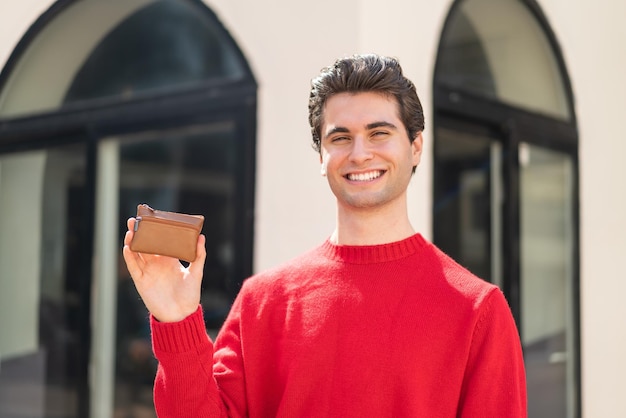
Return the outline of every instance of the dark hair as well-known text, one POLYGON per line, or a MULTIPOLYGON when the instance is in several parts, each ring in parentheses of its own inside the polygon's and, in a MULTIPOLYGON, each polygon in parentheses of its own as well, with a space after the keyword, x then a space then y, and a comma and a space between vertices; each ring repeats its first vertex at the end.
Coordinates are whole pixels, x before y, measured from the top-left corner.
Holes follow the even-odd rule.
POLYGON ((313 147, 319 153, 321 149, 321 129, 323 122, 323 112, 327 100, 334 95, 341 93, 377 92, 385 95, 395 97, 399 107, 400 118, 405 126, 409 138, 411 142, 417 137, 418 133, 424 130, 424 121, 423 110, 414 85, 410 80, 403 76, 402 69, 397 59, 373 54, 367 54, 337 59, 334 64, 323 69, 319 75, 311 81, 311 90, 309 100, 309 121, 312 133, 313 147))

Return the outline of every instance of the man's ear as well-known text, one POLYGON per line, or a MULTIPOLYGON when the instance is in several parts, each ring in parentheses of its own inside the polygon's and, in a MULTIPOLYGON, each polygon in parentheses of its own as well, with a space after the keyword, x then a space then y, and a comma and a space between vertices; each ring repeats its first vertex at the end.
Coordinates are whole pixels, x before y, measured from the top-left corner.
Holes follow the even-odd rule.
POLYGON ((421 157, 423 146, 423 139, 422 132, 420 131, 415 138, 411 144, 412 154, 413 167, 416 167, 419 163, 421 159, 421 157))

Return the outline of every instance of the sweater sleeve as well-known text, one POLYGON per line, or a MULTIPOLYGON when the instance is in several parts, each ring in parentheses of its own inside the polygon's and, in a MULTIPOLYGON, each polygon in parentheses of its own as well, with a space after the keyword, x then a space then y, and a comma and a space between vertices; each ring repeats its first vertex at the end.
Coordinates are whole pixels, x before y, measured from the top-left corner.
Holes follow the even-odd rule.
POLYGON ((174 323, 161 323, 151 317, 152 340, 154 352, 159 362, 154 387, 154 402, 157 413, 160 418, 172 418, 195 417, 202 418, 227 416, 226 411, 221 399, 217 385, 212 373, 213 357, 213 344, 206 332, 201 307, 198 307, 197 311, 180 322, 174 323))
POLYGON ((471 418, 505 417, 510 418, 527 418, 527 408, 526 385, 523 355, 517 329, 507 302, 499 289, 493 289, 483 302, 475 328, 464 377, 459 407, 458 417, 471 418))

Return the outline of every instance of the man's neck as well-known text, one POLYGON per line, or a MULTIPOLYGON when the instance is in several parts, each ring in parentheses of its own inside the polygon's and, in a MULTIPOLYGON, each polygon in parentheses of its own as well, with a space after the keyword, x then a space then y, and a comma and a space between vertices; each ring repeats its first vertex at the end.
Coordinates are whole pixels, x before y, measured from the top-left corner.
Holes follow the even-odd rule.
POLYGON ((373 245, 384 244, 399 241, 412 236, 415 232, 409 220, 406 205, 402 207, 387 207, 371 209, 338 208, 337 223, 337 227, 331 237, 331 242, 338 245, 373 245))

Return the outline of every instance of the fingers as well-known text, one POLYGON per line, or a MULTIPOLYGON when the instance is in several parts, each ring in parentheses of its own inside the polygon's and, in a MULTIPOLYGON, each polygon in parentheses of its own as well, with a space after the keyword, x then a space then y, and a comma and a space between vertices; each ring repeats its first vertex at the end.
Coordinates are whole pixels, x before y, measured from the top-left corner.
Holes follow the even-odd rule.
POLYGON ((132 239, 133 235, 133 231, 126 231, 124 238, 123 245, 126 246, 130 246, 132 239))
POLYGON ((192 275, 198 277, 202 277, 205 262, 206 258, 206 246, 205 248, 206 239, 204 235, 200 234, 197 242, 196 259, 190 264, 188 268, 192 275))
POLYGON ((138 264, 139 258, 137 253, 133 252, 130 248, 128 244, 123 246, 123 256, 126 263, 127 268, 133 279, 140 278, 142 273, 141 269, 138 264))
POLYGON ((136 220, 132 217, 127 220, 127 224, 128 230, 125 234, 124 241, 123 254, 127 267, 133 278, 139 277, 141 273, 141 270, 138 264, 140 260, 139 255, 130 249, 130 244, 134 235, 134 227, 136 220))
POLYGON ((125 235, 124 244, 125 245, 130 245, 130 243, 134 234, 134 227, 136 220, 136 219, 132 217, 127 220, 127 226, 128 230, 125 235))

